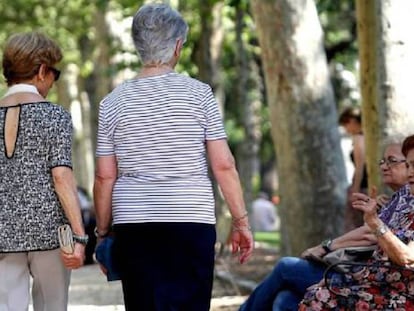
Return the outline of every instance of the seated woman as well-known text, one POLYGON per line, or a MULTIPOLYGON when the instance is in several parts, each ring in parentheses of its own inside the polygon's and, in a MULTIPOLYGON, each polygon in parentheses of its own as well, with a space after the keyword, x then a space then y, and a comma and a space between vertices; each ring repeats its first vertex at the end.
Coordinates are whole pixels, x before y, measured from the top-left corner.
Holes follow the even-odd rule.
MULTIPOLYGON (((317 283, 322 279, 323 273, 326 267, 312 261, 305 260, 306 257, 312 256, 323 257, 329 251, 344 247, 371 245, 376 243, 376 239, 369 227, 365 225, 351 231, 335 239, 324 241, 323 245, 318 245, 304 251, 301 256, 303 258, 293 257, 284 257, 280 259, 274 269, 259 285, 253 292, 245 303, 240 307, 240 311, 263 311, 298 310, 298 305, 305 293, 307 288, 313 284, 317 283)), ((384 157, 379 164, 383 182, 394 191, 397 191, 388 203, 383 208, 381 213, 384 223, 389 223, 389 212, 396 208, 395 207, 399 197, 408 191, 406 187, 402 187, 407 183, 407 170, 405 164, 405 159, 401 151, 401 139, 394 138, 385 143, 384 157), (398 191, 401 187, 402 193, 398 191)))
POLYGON ((323 282, 309 289, 299 307, 300 311, 309 310, 414 310, 414 304, 414 176, 414 135, 405 138, 402 148, 402 152, 406 158, 406 164, 408 168, 408 181, 409 187, 405 187, 400 190, 401 196, 392 209, 388 208, 386 213, 377 214, 376 200, 368 198, 365 194, 359 193, 354 194, 353 207, 363 212, 365 223, 377 238, 378 248, 368 261, 368 266, 353 267, 350 274, 343 275, 338 273, 332 273, 329 283, 333 285, 336 293, 330 292, 323 282), (413 269, 403 269, 408 267, 413 269))

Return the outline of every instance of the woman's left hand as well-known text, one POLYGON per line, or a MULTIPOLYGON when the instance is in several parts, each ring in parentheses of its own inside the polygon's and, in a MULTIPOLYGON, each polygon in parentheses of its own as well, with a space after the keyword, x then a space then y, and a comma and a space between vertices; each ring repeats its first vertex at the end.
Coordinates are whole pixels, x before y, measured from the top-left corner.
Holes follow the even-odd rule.
POLYGON ((74 252, 71 254, 66 253, 62 251, 61 252, 61 257, 64 264, 66 268, 71 269, 77 269, 81 267, 83 265, 85 257, 85 246, 79 243, 75 243, 74 248, 74 252))
POLYGON ((253 236, 251 231, 247 229, 242 229, 244 230, 233 230, 231 234, 232 254, 239 252, 239 262, 242 264, 249 260, 253 252, 254 245, 253 236))

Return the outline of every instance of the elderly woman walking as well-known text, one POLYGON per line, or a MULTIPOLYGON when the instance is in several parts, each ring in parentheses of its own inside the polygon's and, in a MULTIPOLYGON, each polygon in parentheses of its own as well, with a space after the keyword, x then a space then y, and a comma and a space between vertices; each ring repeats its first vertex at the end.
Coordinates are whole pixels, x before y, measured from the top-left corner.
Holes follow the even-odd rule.
POLYGON ((115 259, 120 271, 126 310, 179 310, 208 311, 210 304, 214 263, 214 246, 216 241, 214 200, 211 181, 208 172, 208 162, 221 189, 233 219, 231 239, 234 252, 239 252, 241 264, 249 259, 254 246, 240 184, 233 157, 228 146, 218 106, 208 85, 174 71, 187 35, 188 26, 177 11, 164 4, 149 4, 141 7, 133 18, 132 35, 135 46, 142 60, 143 66, 137 77, 122 84, 102 100, 99 110, 99 122, 97 152, 97 166, 94 190, 94 196, 97 221, 97 235, 101 240, 108 234, 112 221, 115 235, 115 259))
POLYGON ((60 106, 46 100, 49 91, 58 79, 60 71, 54 67, 61 61, 62 54, 58 45, 43 34, 32 32, 16 34, 10 37, 5 46, 3 56, 3 73, 6 79, 8 88, 4 96, 0 100, 0 196, 0 310, 27 310, 30 299, 29 294, 30 276, 32 280, 32 298, 34 310, 50 310, 63 311, 67 309, 70 269, 78 268, 83 264, 85 245, 88 239, 84 231, 71 162, 72 125, 69 113, 60 106), (58 227, 67 223, 71 225, 75 238, 74 252, 70 254, 59 251, 58 227))

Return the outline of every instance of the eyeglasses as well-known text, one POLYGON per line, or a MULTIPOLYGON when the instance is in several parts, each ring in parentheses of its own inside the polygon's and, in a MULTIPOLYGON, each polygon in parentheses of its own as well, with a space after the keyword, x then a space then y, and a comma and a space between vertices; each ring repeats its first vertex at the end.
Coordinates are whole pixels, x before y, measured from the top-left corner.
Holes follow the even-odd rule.
POLYGON ((379 166, 384 165, 382 164, 387 164, 388 167, 391 167, 396 165, 400 163, 406 163, 406 160, 404 159, 397 159, 393 157, 387 157, 389 158, 384 158, 382 159, 378 162, 379 166))
POLYGON ((59 77, 60 77, 61 71, 53 67, 50 66, 48 67, 51 72, 52 70, 52 72, 54 76, 54 81, 58 81, 59 77))

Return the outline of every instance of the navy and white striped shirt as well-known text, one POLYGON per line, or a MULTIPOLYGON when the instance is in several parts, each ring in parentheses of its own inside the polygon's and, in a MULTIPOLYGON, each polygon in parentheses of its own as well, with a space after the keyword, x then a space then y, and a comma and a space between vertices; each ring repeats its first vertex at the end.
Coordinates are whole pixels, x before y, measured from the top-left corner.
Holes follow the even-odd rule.
POLYGON ((115 155, 117 160, 118 176, 112 193, 113 223, 174 222, 215 223, 214 202, 211 182, 208 175, 208 167, 206 155, 206 140, 217 140, 226 138, 220 113, 212 92, 208 85, 187 76, 175 73, 136 79, 125 82, 113 90, 100 104, 97 149, 96 153, 98 157, 115 155))

